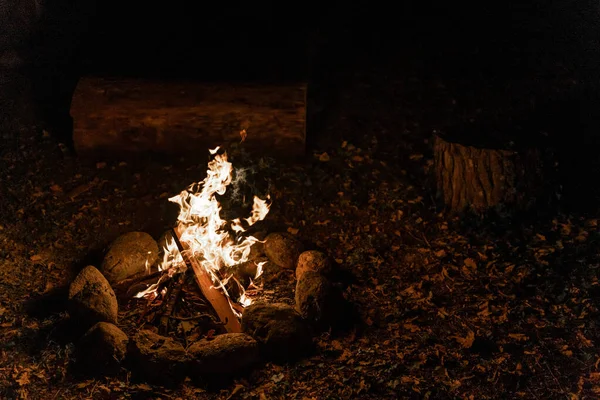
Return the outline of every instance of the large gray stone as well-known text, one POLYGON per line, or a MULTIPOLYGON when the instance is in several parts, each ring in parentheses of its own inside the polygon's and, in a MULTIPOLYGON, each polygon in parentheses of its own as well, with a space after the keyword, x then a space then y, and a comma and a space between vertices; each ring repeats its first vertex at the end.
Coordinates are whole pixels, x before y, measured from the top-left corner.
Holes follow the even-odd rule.
POLYGON ((247 260, 253 261, 257 260, 265 256, 265 252, 264 241, 267 235, 266 231, 259 231, 254 233, 250 236, 252 236, 259 240, 259 241, 255 243, 251 246, 251 250, 247 260))
POLYGON ((297 264, 299 256, 303 249, 302 243, 287 233, 271 233, 265 238, 264 249, 266 255, 272 263, 282 268, 289 269, 294 269, 297 264))
POLYGON ((172 384, 182 381, 186 376, 189 359, 185 350, 182 345, 171 338, 162 336, 148 330, 142 330, 135 335, 130 342, 130 352, 134 371, 145 379, 166 384, 172 384))
POLYGON ((254 338, 259 344, 261 352, 265 358, 278 362, 293 361, 307 354, 312 349, 312 340, 308 326, 298 313, 291 306, 281 303, 268 304, 264 303, 256 303, 245 309, 242 318, 242 330, 254 338))
POLYGON ((295 293, 296 309, 302 317, 317 327, 325 327, 334 324, 336 310, 337 298, 334 294, 333 286, 328 279, 318 272, 310 271, 306 271, 301 276, 296 285, 295 293))
POLYGON ((191 358, 191 373, 203 375, 206 374, 232 374, 245 369, 257 362, 259 358, 259 350, 257 341, 247 334, 241 333, 228 333, 217 336, 210 340, 204 339, 192 344, 187 351, 191 358))
POLYGON ((127 355, 127 347, 129 340, 126 334, 116 326, 110 323, 104 322, 99 322, 87 331, 77 344, 76 351, 76 356, 77 366, 86 372, 99 373, 107 375, 118 373, 121 364, 127 355))
POLYGON ((308 271, 316 272, 320 273, 324 275, 331 273, 332 267, 331 261, 327 255, 320 251, 314 250, 309 250, 301 253, 298 260, 298 264, 296 268, 296 278, 300 279, 303 274, 308 271))
POLYGON ((142 232, 129 232, 119 237, 110 245, 107 253, 103 261, 100 269, 110 283, 116 285, 128 279, 140 276, 147 272, 147 267, 153 265, 157 260, 159 252, 157 243, 149 234, 142 232))
POLYGON ((68 296, 70 303, 70 308, 72 317, 80 319, 82 325, 92 325, 98 322, 108 322, 116 324, 118 315, 118 303, 114 292, 107 280, 94 266, 87 266, 79 273, 70 285, 68 296))

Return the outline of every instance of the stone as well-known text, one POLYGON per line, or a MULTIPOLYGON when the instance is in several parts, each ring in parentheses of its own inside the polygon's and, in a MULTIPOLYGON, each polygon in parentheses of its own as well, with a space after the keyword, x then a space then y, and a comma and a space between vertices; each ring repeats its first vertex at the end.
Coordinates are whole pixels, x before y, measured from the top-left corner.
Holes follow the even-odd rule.
POLYGON ((215 337, 211 340, 203 339, 191 345, 187 350, 191 360, 191 373, 195 375, 198 374, 202 375, 223 374, 227 375, 236 373, 243 370, 259 361, 259 349, 257 341, 247 334, 241 333, 226 333, 215 337))
POLYGON ((245 309, 242 318, 242 331, 253 337, 258 343, 261 354, 267 359, 277 362, 284 362, 293 361, 308 354, 312 348, 312 340, 308 326, 298 313, 291 306, 281 303, 255 303, 245 309))
POLYGON ((117 373, 127 354, 127 347, 129 339, 123 331, 113 324, 105 322, 99 322, 89 329, 78 342, 76 348, 76 361, 77 365, 82 371, 89 372, 100 373, 106 375, 111 375, 117 373))
POLYGON ((254 243, 251 247, 250 253, 248 257, 248 261, 255 261, 265 256, 265 244, 264 242, 267 235, 267 231, 260 231, 250 234, 260 241, 254 243))
POLYGON ((335 314, 336 308, 336 297, 334 294, 333 287, 328 279, 320 273, 312 271, 306 271, 301 276, 296 285, 295 295, 296 309, 304 319, 313 325, 319 327, 324 327, 332 324, 336 318, 335 314))
POLYGON ((93 266, 87 266, 78 274, 69 287, 68 298, 70 302, 70 309, 72 317, 79 319, 82 325, 93 325, 98 322, 108 322, 116 324, 118 316, 118 303, 114 291, 104 276, 93 266))
POLYGON ((178 383, 186 377, 189 359, 185 350, 181 344, 171 338, 162 336, 149 330, 142 330, 135 335, 130 342, 130 351, 133 370, 140 375, 146 380, 166 384, 178 383))
POLYGON ((327 255, 320 251, 314 250, 309 250, 301 253, 298 259, 298 264, 296 268, 296 279, 300 279, 303 274, 308 271, 317 272, 323 275, 327 275, 331 272, 332 268, 332 264, 330 259, 327 255))
POLYGON ((296 267, 299 256, 303 250, 303 246, 302 243, 287 233, 271 233, 265 238, 264 251, 269 260, 281 268, 289 269, 293 269, 296 267))
POLYGON ((147 272, 148 268, 154 264, 157 260, 159 251, 157 243, 149 234, 142 232, 129 232, 119 237, 110 245, 107 253, 103 261, 100 269, 110 283, 116 285, 128 279, 140 276, 147 272))

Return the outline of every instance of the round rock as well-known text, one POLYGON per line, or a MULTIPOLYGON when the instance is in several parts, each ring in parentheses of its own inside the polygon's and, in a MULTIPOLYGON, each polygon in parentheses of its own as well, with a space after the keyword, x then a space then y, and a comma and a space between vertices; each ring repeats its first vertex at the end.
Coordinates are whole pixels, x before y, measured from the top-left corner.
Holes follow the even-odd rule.
POLYGON ((70 285, 68 296, 70 303, 71 315, 80 320, 82 324, 90 326, 98 322, 106 322, 117 323, 118 306, 116 297, 114 292, 107 280, 94 266, 88 266, 82 269, 70 285))
POLYGON ((309 250, 301 253, 298 259, 298 264, 296 268, 296 278, 300 279, 303 274, 308 271, 317 272, 321 274, 326 275, 330 273, 332 269, 332 265, 331 261, 327 255, 320 251, 314 250, 309 250))
POLYGON ((298 258, 303 249, 302 243, 287 233, 271 233, 265 238, 264 249, 265 253, 269 260, 281 268, 293 269, 297 266, 298 258))
POLYGON ((252 236, 260 241, 254 243, 251 247, 250 253, 247 260, 254 261, 261 258, 265 256, 265 252, 264 241, 267 235, 266 231, 259 231, 252 234, 252 236))
POLYGON ((144 232, 129 232, 117 238, 110 246, 101 266, 101 270, 111 284, 117 284, 127 279, 142 275, 147 270, 147 266, 151 266, 156 262, 158 255, 158 246, 155 240, 148 234, 144 232))
POLYGON ((168 384, 179 382, 185 378, 189 359, 183 346, 171 338, 162 336, 148 330, 142 330, 133 337, 130 343, 130 350, 135 368, 134 370, 148 380, 168 384))
POLYGON ((256 303, 245 309, 242 318, 242 331, 250 335, 258 342, 261 353, 268 359, 278 362, 293 361, 309 353, 312 347, 312 340, 308 326, 298 313, 291 306, 281 303, 268 304, 264 303, 256 303))
POLYGON ((191 372, 194 374, 233 374, 247 368, 258 361, 259 357, 259 352, 258 343, 249 335, 242 333, 227 333, 215 337, 211 340, 203 339, 191 345, 187 350, 192 359, 191 364, 191 372))
POLYGON ((307 320, 318 327, 332 325, 335 315, 335 298, 332 286, 328 279, 318 272, 310 271, 305 271, 297 282, 295 292, 296 310, 307 320))
POLYGON ((116 326, 110 323, 104 322, 99 322, 87 331, 77 344, 76 351, 76 358, 78 367, 87 372, 95 372, 107 375, 113 374, 119 371, 120 365, 125 358, 127 353, 127 345, 129 340, 126 334, 116 326))

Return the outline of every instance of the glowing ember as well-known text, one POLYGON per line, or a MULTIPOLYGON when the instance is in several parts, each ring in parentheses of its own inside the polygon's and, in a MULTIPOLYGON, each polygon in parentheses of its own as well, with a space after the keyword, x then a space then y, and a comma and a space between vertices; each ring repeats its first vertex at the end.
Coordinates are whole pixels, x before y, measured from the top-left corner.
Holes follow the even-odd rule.
MULTIPOLYGON (((180 205, 177 230, 181 242, 186 244, 190 257, 194 258, 210 276, 214 287, 219 288, 227 295, 233 310, 239 316, 239 306, 235 305, 224 287, 232 278, 240 287, 241 297, 235 301, 244 308, 252 302, 246 291, 232 275, 230 269, 233 266, 247 261, 250 253, 251 246, 259 240, 252 236, 242 237, 238 234, 246 231, 248 227, 265 218, 269 211, 268 196, 266 201, 255 196, 250 217, 241 220, 237 218, 229 222, 220 217, 221 206, 215 196, 224 194, 231 183, 233 168, 231 163, 227 161, 227 153, 217 154, 219 147, 209 151, 215 158, 208 163, 207 177, 202 181, 193 184, 176 196, 168 200, 180 205)), ((185 271, 186 265, 174 241, 170 239, 164 250, 164 257, 159 267, 168 276, 185 271)), ((158 283, 135 296, 137 297, 155 296, 158 283)), ((262 264, 257 266, 257 272, 255 279, 262 273, 262 264)), ((257 290, 252 282, 248 289, 257 290)))

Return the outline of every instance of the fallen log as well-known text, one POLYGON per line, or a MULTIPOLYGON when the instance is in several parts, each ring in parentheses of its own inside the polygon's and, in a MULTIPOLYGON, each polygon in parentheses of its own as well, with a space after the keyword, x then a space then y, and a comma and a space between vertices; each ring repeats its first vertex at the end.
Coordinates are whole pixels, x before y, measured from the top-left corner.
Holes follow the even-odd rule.
POLYGON ((220 319, 228 333, 237 333, 241 332, 241 326, 239 321, 232 309, 228 299, 222 291, 215 287, 208 273, 194 258, 189 256, 189 249, 187 245, 179 240, 179 233, 175 227, 172 232, 173 237, 187 267, 194 272, 194 276, 203 295, 211 305, 220 319))
POLYGON ((306 84, 271 85, 243 84, 226 84, 85 77, 80 79, 73 96, 71 107, 75 147, 78 153, 92 156, 151 152, 176 155, 204 154, 208 148, 244 141, 244 147, 253 152, 286 157, 303 155, 305 150, 306 112, 306 84))

